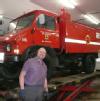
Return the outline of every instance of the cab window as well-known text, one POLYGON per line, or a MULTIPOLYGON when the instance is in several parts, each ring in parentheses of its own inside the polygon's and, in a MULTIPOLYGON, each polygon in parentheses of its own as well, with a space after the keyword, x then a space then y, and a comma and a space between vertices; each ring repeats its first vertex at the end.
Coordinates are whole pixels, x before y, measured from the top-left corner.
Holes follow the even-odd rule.
MULTIPOLYGON (((53 17, 42 14, 44 17, 45 18, 41 17, 38 17, 37 24, 37 25, 39 28, 43 28, 51 30, 55 30, 56 27, 55 22, 55 18, 53 17), (42 18, 42 24, 41 22, 40 18, 41 20, 42 18)), ((39 16, 41 16, 40 14, 39 16)))
POLYGON ((8 29, 8 32, 11 32, 17 29, 21 29, 27 27, 31 25, 33 20, 35 16, 34 14, 28 14, 30 15, 23 16, 10 22, 8 29))

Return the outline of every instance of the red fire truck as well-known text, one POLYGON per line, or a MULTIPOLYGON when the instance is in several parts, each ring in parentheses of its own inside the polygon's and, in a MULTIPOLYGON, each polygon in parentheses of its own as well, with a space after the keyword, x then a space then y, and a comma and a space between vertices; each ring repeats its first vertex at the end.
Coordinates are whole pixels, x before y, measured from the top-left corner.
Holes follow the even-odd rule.
POLYGON ((68 69, 75 73, 77 69, 78 70, 83 71, 87 73, 90 73, 94 71, 96 62, 96 58, 98 57, 98 53, 100 50, 100 31, 96 29, 88 27, 88 26, 71 21, 71 17, 69 13, 66 10, 62 9, 60 13, 58 15, 47 11, 41 10, 36 10, 32 12, 23 15, 17 18, 10 22, 8 33, 3 35, 4 36, 0 36, 0 71, 1 75, 2 75, 7 78, 14 78, 19 75, 18 74, 20 70, 20 68, 25 60, 34 55, 37 49, 42 46, 46 48, 48 54, 44 60, 48 67, 48 74, 53 75, 53 71, 58 70, 62 71, 62 70, 66 71, 68 69))

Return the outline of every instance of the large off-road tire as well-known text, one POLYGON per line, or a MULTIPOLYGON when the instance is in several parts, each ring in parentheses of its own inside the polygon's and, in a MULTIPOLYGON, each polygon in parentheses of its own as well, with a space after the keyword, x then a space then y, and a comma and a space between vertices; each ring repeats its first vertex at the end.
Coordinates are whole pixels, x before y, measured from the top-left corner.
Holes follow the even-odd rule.
POLYGON ((3 77, 8 80, 9 79, 14 79, 18 78, 21 68, 22 65, 18 63, 3 63, 5 64, 0 64, 0 72, 3 77))
POLYGON ((46 48, 47 52, 47 55, 45 59, 44 60, 45 64, 46 63, 48 69, 47 76, 49 81, 53 76, 57 75, 55 74, 56 68, 59 64, 58 58, 55 51, 53 50, 55 49, 50 48, 46 48))
POLYGON ((86 73, 90 73, 94 72, 95 67, 96 63, 96 60, 94 55, 88 55, 84 57, 83 60, 83 71, 86 73))
POLYGON ((31 47, 27 49, 23 55, 21 60, 23 61, 21 62, 25 62, 27 59, 35 57, 36 55, 37 50, 41 47, 39 46, 34 46, 36 47, 31 47))

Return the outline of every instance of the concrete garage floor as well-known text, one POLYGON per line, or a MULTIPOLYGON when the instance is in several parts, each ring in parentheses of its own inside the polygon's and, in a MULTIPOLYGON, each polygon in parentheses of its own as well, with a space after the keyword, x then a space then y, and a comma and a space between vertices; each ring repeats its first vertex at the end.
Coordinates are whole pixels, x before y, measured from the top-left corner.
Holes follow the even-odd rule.
MULTIPOLYGON (((93 93, 82 94, 84 95, 82 96, 80 96, 80 98, 74 101, 100 101, 100 76, 94 80, 91 85, 91 87, 95 89, 96 91, 93 93)), ((100 59, 97 59, 96 66, 96 70, 99 70, 100 72, 100 59)), ((99 56, 100 58, 100 55, 99 56)))
POLYGON ((74 101, 100 101, 100 77, 99 77, 95 79, 91 85, 91 87, 95 89, 95 92, 91 93, 87 93, 86 95, 86 93, 81 95, 77 100, 74 101))
MULTIPOLYGON (((88 94, 84 97, 85 96, 82 97, 80 101, 100 101, 100 75, 99 77, 95 79, 91 85, 91 87, 93 87, 96 91, 96 92, 88 94)), ((99 61, 96 62, 96 70, 99 70, 100 72, 100 58, 99 61)))
MULTIPOLYGON (((91 93, 83 93, 75 100, 73 101, 100 101, 100 76, 94 80, 93 81, 91 84, 91 87, 95 89, 95 92, 91 93)), ((16 97, 18 97, 17 93, 18 95, 18 89, 16 89, 11 91, 10 90, 10 95, 8 98, 7 95, 5 99, 5 97, 2 98, 1 96, 0 101, 21 101, 16 97), (11 99, 10 96, 13 96, 11 99), (16 93, 15 94, 15 92, 16 92, 16 93), (13 98, 14 98, 14 99, 13 100, 13 98)), ((8 93, 8 95, 9 95, 9 94, 8 93)))

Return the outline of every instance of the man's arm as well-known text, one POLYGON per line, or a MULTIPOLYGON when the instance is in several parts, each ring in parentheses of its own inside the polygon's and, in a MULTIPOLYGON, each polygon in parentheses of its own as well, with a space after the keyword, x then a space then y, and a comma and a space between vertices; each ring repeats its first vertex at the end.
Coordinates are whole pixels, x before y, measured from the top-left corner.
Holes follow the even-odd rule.
POLYGON ((19 82, 20 88, 22 91, 24 88, 24 84, 25 76, 26 72, 25 71, 21 71, 19 78, 19 82))
POLYGON ((30 66, 29 67, 30 64, 28 59, 24 64, 20 74, 19 77, 19 81, 20 89, 23 90, 24 89, 25 77, 26 74, 30 66))

